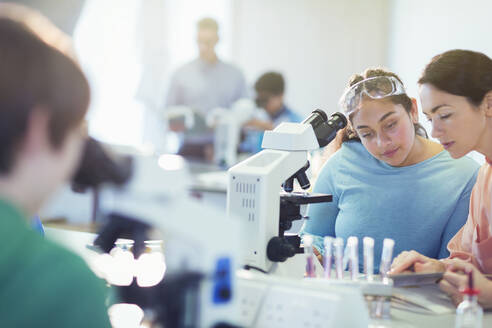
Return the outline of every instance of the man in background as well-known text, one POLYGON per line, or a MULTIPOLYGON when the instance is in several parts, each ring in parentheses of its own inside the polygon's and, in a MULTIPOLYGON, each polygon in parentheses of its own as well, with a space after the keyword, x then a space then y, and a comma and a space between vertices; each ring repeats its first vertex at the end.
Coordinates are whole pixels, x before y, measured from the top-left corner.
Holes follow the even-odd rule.
MULTIPOLYGON (((185 131, 183 143, 179 153, 186 156, 208 157, 207 153, 213 142, 213 132, 207 129, 204 122, 204 118, 209 111, 217 107, 228 108, 238 99, 247 97, 247 91, 245 79, 241 71, 234 66, 221 60, 217 55, 215 49, 219 39, 217 22, 211 18, 204 18, 197 23, 197 43, 199 51, 199 57, 178 69, 172 78, 166 101, 166 108, 174 106, 187 106, 195 113, 195 126, 192 131, 185 131)), ((171 130, 180 130, 184 127, 170 124, 171 130)))

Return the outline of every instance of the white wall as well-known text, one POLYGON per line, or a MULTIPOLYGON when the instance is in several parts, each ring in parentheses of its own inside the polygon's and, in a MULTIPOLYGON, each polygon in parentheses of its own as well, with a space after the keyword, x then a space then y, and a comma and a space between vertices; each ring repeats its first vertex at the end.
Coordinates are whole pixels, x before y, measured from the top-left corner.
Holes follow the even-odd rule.
POLYGON ((387 0, 352 0, 348 1, 306 0, 236 0, 233 11, 234 19, 234 37, 232 51, 232 58, 243 70, 249 83, 253 84, 262 73, 268 70, 277 70, 284 74, 287 82, 287 103, 301 114, 307 114, 315 108, 321 108, 331 113, 337 110, 337 102, 350 76, 354 73, 359 72, 368 66, 386 65, 387 30, 389 5, 387 0))
POLYGON ((460 0, 394 0, 391 2, 388 53, 389 66, 401 75, 407 85, 407 90, 417 92, 416 83, 423 69, 433 56, 450 49, 460 48, 483 52, 492 57, 492 0, 476 0, 467 2, 460 0))
MULTIPOLYGON (((492 58, 492 0, 476 0, 472 1, 454 0, 393 0, 390 12, 390 30, 388 52, 389 67, 400 75, 406 85, 409 94, 418 97, 417 81, 426 64, 436 55, 447 50, 459 48, 483 52, 492 58)), ((431 130, 428 123, 421 117, 422 122, 429 133, 431 130)))

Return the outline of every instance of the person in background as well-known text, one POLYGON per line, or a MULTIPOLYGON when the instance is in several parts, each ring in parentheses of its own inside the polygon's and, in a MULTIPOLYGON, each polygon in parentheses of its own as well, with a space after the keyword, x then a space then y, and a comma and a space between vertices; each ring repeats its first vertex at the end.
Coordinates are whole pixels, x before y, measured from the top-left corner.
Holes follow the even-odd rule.
POLYGON ((419 81, 420 89, 420 97, 424 113, 432 125, 432 136, 438 139, 453 158, 460 160, 470 151, 476 151, 486 156, 486 163, 481 167, 471 195, 469 214, 466 223, 448 243, 449 258, 439 261, 416 250, 403 252, 395 258, 390 272, 395 274, 408 270, 419 272, 441 272, 446 271, 440 283, 441 289, 450 294, 457 305, 463 297, 460 292, 467 284, 466 270, 473 270, 475 285, 480 291, 478 301, 485 308, 492 309, 492 283, 482 273, 492 273, 492 126, 492 59, 482 53, 465 50, 452 50, 435 56, 425 69, 419 81))
MULTIPOLYGON (((197 43, 199 51, 199 57, 178 69, 172 77, 166 100, 166 108, 177 106, 187 106, 195 112, 195 125, 202 125, 194 127, 196 131, 184 132, 183 143, 179 152, 184 156, 207 157, 213 142, 213 132, 206 129, 203 118, 211 110, 218 107, 225 108, 230 108, 233 103, 240 99, 248 96, 245 79, 242 72, 236 67, 220 59, 217 55, 215 49, 219 39, 217 22, 211 18, 202 18, 197 25, 197 43)), ((183 130, 182 126, 176 128, 171 124, 170 129, 176 131, 183 130)))
MULTIPOLYGON (((353 235, 362 240, 366 235, 375 239, 374 254, 374 267, 378 269, 384 237, 395 239, 395 255, 404 250, 417 249, 428 256, 440 258, 448 257, 447 243, 466 221, 470 193, 476 178, 478 164, 470 158, 463 158, 458 161, 452 159, 440 144, 427 139, 425 131, 418 123, 418 111, 416 101, 408 96, 398 75, 377 67, 353 76, 341 100, 341 104, 349 121, 340 149, 331 156, 321 169, 313 191, 333 195, 333 202, 309 205, 308 216, 300 232, 301 236, 308 234, 314 236, 317 252, 323 254, 323 236, 348 238, 353 235)), ((363 257, 361 246, 359 256, 363 257)))
POLYGON ((30 220, 56 189, 70 178, 78 164, 81 151, 87 135, 84 119, 89 104, 90 94, 88 82, 77 64, 65 48, 70 40, 41 15, 26 8, 9 4, 0 4, 0 138, 2 142, 0 149, 0 327, 111 327, 105 305, 106 293, 104 283, 93 274, 82 259, 65 249, 44 238, 29 227, 30 220))
POLYGON ((240 147, 240 151, 255 153, 261 150, 261 146, 263 131, 272 129, 282 122, 301 122, 302 118, 297 113, 291 109, 284 103, 285 83, 284 77, 279 72, 266 72, 259 77, 254 86, 256 94, 256 103, 259 108, 263 109, 265 114, 253 119, 246 123, 244 127, 246 135, 244 140, 240 147))

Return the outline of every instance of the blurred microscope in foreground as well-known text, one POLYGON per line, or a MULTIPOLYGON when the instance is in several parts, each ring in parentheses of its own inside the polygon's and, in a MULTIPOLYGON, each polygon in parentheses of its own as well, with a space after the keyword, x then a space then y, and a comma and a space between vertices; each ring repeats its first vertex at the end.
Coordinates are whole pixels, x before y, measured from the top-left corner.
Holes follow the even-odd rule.
POLYGON ((196 202, 186 196, 186 184, 189 180, 183 159, 177 155, 149 156, 135 153, 123 156, 110 153, 94 140, 88 140, 81 166, 74 179, 74 186, 79 190, 97 188, 97 211, 107 222, 94 243, 104 252, 108 253, 113 249, 118 238, 128 238, 133 240, 132 252, 126 253, 136 260, 142 259, 147 250, 146 242, 152 229, 159 233, 158 237, 163 239, 165 250, 165 275, 150 285, 142 284, 135 276, 123 286, 116 286, 121 302, 135 304, 151 314, 151 322, 168 327, 233 327, 232 323, 237 317, 235 301, 235 276, 237 265, 235 261, 240 245, 237 240, 239 233, 238 223, 227 219, 224 213, 196 202))

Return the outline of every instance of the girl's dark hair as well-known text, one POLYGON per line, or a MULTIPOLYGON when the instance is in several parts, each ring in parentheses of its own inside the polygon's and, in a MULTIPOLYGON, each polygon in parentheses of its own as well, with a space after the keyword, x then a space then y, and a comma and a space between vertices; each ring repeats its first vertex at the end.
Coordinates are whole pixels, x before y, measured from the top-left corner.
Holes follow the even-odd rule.
POLYGON ((466 50, 461 50, 458 49, 445 52, 434 57, 424 70, 418 82, 420 84, 430 84, 443 91, 455 95, 465 97, 471 103, 476 106, 480 105, 486 93, 492 90, 492 60, 483 53, 466 50))
MULTIPOLYGON (((400 78, 394 73, 387 70, 383 68, 368 68, 361 74, 355 74, 349 79, 348 88, 361 81, 368 78, 383 76, 393 77, 403 84, 400 78)), ((399 95, 395 95, 384 98, 391 101, 392 103, 401 105, 405 108, 406 112, 410 115, 411 110, 412 106, 412 101, 407 94, 401 94, 399 95)), ((351 125, 352 124, 348 124, 344 135, 342 140, 343 142, 352 140, 361 142, 357 134, 351 125)), ((415 133, 428 139, 427 133, 425 129, 422 125, 418 123, 414 123, 415 133)), ((351 123, 351 118, 349 115, 349 120, 351 123)))

